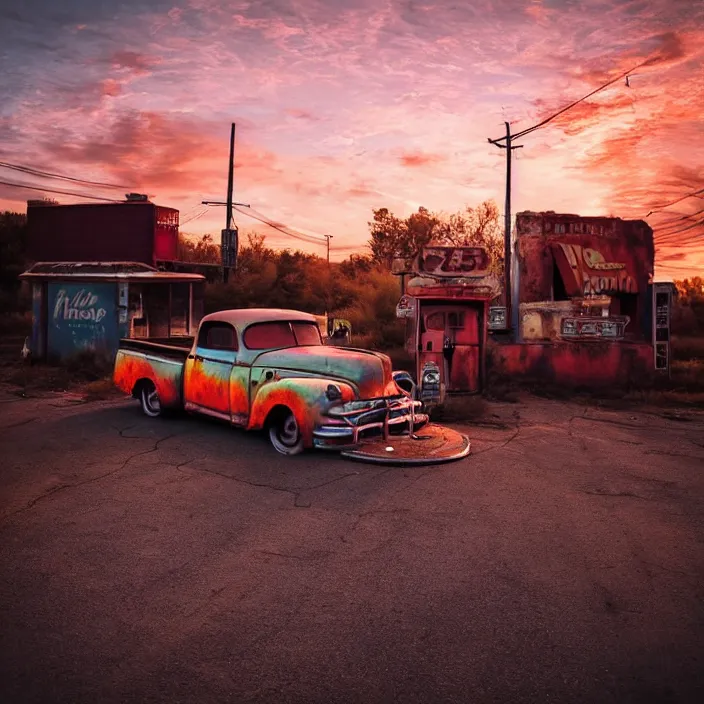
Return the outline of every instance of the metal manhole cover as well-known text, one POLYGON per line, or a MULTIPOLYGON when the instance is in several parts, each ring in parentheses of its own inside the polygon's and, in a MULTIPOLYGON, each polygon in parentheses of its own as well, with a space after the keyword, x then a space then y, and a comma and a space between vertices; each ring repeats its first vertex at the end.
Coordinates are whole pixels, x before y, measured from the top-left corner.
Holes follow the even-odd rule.
POLYGON ((471 444, 468 438, 455 430, 433 424, 422 427, 416 434, 419 439, 414 439, 406 435, 392 437, 386 441, 382 437, 363 440, 356 449, 342 451, 341 455, 345 458, 378 464, 401 465, 432 465, 459 460, 470 454, 471 444))

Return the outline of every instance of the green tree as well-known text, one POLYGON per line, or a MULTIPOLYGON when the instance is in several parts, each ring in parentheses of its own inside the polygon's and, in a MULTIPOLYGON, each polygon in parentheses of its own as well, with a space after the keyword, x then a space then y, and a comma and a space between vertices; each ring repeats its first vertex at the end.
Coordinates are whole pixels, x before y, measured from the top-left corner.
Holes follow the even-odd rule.
POLYGON ((221 261, 220 248, 213 240, 212 235, 208 234, 202 235, 199 239, 193 240, 190 235, 183 233, 179 233, 178 250, 178 257, 180 261, 195 263, 218 263, 221 261))
POLYGON ((373 210, 373 220, 369 222, 370 236, 368 243, 371 253, 371 261, 375 264, 390 269, 393 257, 413 258, 421 248, 429 244, 484 247, 491 258, 491 270, 500 274, 503 270, 503 240, 498 207, 493 201, 486 201, 475 207, 467 206, 462 210, 450 215, 432 213, 423 207, 405 219, 398 218, 386 208, 373 210))
POLYGON ((0 306, 1 312, 11 312, 23 310, 27 307, 28 303, 20 294, 20 282, 17 277, 27 269, 30 263, 27 259, 27 219, 25 214, 6 211, 0 214, 0 306))
POLYGON ((388 270, 377 266, 369 256, 354 255, 341 263, 332 263, 329 268, 326 260, 320 257, 290 250, 276 251, 267 247, 262 235, 250 236, 239 253, 237 270, 227 284, 217 282, 206 286, 205 309, 207 313, 230 308, 251 307, 279 307, 296 309, 319 315, 327 311, 331 316, 349 319, 352 323, 356 342, 377 349, 385 349, 401 345, 403 341, 403 327, 395 317, 395 307, 399 292, 399 281, 388 270))
POLYGON ((28 263, 26 258, 27 240, 27 219, 25 214, 7 211, 0 213, 0 275, 3 286, 6 282, 14 284, 16 277, 24 271, 28 263))
POLYGON ((369 273, 376 266, 371 256, 364 255, 352 254, 350 257, 339 264, 340 270, 343 276, 353 279, 359 276, 369 273))
POLYGON ((694 300, 696 300, 704 298, 704 278, 697 276, 690 279, 689 278, 682 280, 674 281, 678 294, 678 299, 684 303, 689 304, 694 300))
POLYGON ((421 248, 432 242, 443 241, 444 232, 442 219, 421 206, 417 212, 412 214, 407 219, 400 219, 391 213, 386 207, 373 211, 373 220, 368 223, 370 228, 370 238, 368 245, 371 251, 373 261, 390 269, 394 256, 410 258, 416 255, 421 248))
POLYGON ((491 263, 490 270, 498 274, 503 273, 504 243, 498 207, 494 201, 488 200, 475 207, 466 206, 465 209, 449 216, 446 220, 446 228, 443 239, 448 243, 457 246, 471 246, 482 247, 488 252, 491 263))
POLYGON ((673 281, 677 289, 677 297, 673 303, 672 318, 671 324, 673 333, 684 337, 704 335, 704 279, 697 276, 687 280, 673 281))

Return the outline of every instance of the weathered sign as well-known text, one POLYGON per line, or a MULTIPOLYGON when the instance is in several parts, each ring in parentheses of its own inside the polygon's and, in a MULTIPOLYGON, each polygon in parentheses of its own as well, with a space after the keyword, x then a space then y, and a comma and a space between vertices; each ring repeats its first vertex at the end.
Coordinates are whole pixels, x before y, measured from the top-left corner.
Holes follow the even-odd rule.
POLYGON ((552 244, 552 250, 568 295, 573 296, 625 293, 634 294, 639 293, 636 278, 629 270, 625 262, 608 260, 599 249, 561 242, 552 244))
POLYGON ((670 319, 671 291, 667 285, 655 284, 653 288, 654 300, 654 330, 653 334, 654 344, 654 359, 655 369, 663 371, 669 370, 670 362, 670 319))
POLYGON ((221 232, 221 256, 222 266, 226 268, 236 267, 236 262, 238 247, 238 231, 236 227, 232 229, 223 229, 221 232))
POLYGON ((416 308, 415 303, 413 298, 404 294, 399 300, 396 307, 396 318, 410 318, 414 317, 416 308))
POLYGON ((489 256, 485 249, 477 247, 459 247, 433 246, 423 248, 418 260, 418 272, 435 276, 449 277, 470 276, 482 276, 488 273, 489 263, 489 256))
POLYGON ((567 317, 562 319, 561 336, 566 339, 580 339, 584 338, 618 340, 623 339, 626 327, 631 319, 627 316, 595 317, 577 316, 575 317, 567 317))
POLYGON ((506 329, 507 319, 507 311, 506 307, 498 306, 493 306, 489 308, 488 329, 491 330, 502 330, 506 329))

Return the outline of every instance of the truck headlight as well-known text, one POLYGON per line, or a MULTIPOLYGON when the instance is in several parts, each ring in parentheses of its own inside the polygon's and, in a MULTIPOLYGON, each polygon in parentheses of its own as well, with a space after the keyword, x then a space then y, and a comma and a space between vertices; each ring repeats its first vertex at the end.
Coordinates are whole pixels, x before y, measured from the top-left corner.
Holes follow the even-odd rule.
POLYGON ((342 399, 342 393, 340 387, 334 384, 328 384, 325 394, 329 401, 337 401, 342 399))

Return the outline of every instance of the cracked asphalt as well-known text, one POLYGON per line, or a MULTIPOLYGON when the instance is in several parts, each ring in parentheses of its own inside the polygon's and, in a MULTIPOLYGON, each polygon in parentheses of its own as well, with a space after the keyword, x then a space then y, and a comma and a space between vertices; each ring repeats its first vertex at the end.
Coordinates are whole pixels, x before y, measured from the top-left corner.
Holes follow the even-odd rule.
POLYGON ((324 453, 286 459, 276 455, 262 436, 242 433, 213 421, 184 417, 154 420, 143 417, 135 403, 121 399, 89 403, 64 395, 28 400, 0 395, 0 702, 424 702, 701 702, 704 689, 704 414, 637 409, 618 411, 529 397, 516 404, 493 404, 487 421, 465 428, 473 443, 473 455, 456 464, 402 469, 352 463, 324 453))

